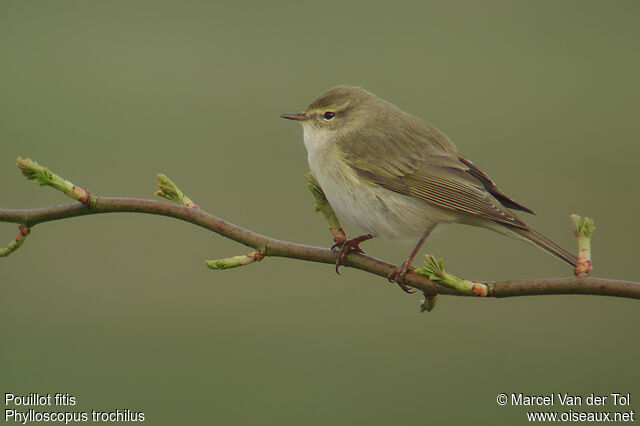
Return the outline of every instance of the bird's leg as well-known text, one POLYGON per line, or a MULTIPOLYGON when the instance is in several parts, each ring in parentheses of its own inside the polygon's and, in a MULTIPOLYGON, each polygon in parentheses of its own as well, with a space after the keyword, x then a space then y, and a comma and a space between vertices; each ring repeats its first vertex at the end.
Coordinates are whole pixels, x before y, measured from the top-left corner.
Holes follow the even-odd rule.
POLYGON ((434 228, 436 226, 430 226, 425 232, 415 247, 412 251, 407 259, 397 268, 388 275, 388 279, 390 282, 394 282, 398 284, 402 290, 408 293, 413 293, 416 291, 411 289, 403 283, 405 277, 411 267, 411 264, 416 256, 418 252, 434 228))
MULTIPOLYGON (((350 251, 354 251, 358 253, 364 253, 359 246, 360 243, 373 238, 373 235, 369 234, 365 234, 351 239, 346 239, 346 234, 344 239, 340 239, 333 244, 330 250, 334 251, 339 248, 340 249, 336 263, 336 272, 340 275, 339 271, 339 267, 343 264, 343 260, 350 251)), ((336 239, 334 237, 334 242, 336 239)))
MULTIPOLYGON (((337 229, 331 226, 330 230, 332 234, 334 243, 338 244, 346 240, 347 240, 347 236, 343 228, 339 228, 337 229)), ((333 245, 332 248, 333 250, 333 245)))

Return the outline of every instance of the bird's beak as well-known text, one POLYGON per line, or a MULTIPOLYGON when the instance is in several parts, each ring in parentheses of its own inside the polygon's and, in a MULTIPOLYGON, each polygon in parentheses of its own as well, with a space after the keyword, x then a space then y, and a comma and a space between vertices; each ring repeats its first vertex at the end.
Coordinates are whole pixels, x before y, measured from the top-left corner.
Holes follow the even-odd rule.
POLYGON ((305 116, 307 115, 303 113, 297 113, 295 114, 281 114, 280 117, 287 119, 299 121, 304 121, 308 119, 309 117, 305 116))

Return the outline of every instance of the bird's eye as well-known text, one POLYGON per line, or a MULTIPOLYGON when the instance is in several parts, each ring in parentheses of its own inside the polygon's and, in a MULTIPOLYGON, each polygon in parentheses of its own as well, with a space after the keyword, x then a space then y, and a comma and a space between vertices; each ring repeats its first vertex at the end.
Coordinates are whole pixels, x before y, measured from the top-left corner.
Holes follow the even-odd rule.
POLYGON ((326 111, 323 116, 325 120, 329 121, 335 117, 335 113, 330 111, 326 111))

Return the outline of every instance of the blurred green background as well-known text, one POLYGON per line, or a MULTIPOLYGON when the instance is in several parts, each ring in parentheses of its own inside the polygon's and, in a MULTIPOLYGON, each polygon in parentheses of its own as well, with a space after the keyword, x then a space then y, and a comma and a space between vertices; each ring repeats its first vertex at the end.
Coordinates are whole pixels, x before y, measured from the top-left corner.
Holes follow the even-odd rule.
MULTIPOLYGON (((632 1, 376 2, 193 1, 179 2, 26 2, 0 1, 0 207, 25 208, 68 202, 62 194, 26 181, 14 166, 17 155, 32 158, 98 195, 153 198, 156 172, 166 172, 202 208, 255 231, 284 239, 328 247, 331 238, 305 187, 306 157, 299 126, 278 118, 279 113, 300 111, 314 96, 337 84, 359 85, 439 127, 508 194, 539 213, 527 221, 566 247, 574 248, 567 215, 577 213, 594 217, 598 228, 593 248, 596 276, 637 280, 638 143, 637 128, 640 99, 640 3, 632 1)), ((177 220, 143 215, 115 214, 72 219, 38 226, 21 250, 0 262, 0 393, 70 393, 78 399, 74 410, 143 410, 148 424, 309 425, 525 424, 525 408, 497 406, 498 392, 602 394, 631 392, 631 409, 640 410, 639 336, 640 304, 632 300, 577 296, 533 297, 500 300, 442 297, 434 313, 418 314, 419 295, 409 296, 384 280, 349 268, 339 277, 330 266, 275 258, 233 271, 214 272, 203 267, 203 260, 245 253, 245 247, 177 220)), ((568 267, 532 246, 483 230, 451 225, 432 236, 422 251, 444 257, 450 270, 466 278, 492 280, 568 276, 568 267)), ((367 253, 399 262, 411 248, 382 241, 366 243, 367 253)), ((15 236, 16 225, 0 224, 3 245, 15 236)))

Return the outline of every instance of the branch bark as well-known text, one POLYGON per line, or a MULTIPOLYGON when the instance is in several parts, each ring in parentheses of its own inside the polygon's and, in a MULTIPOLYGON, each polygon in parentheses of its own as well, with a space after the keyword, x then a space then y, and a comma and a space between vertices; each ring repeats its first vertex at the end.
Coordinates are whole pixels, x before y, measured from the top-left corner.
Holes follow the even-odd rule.
MULTIPOLYGON (((259 234, 226 221, 200 209, 153 200, 129 198, 97 197, 91 196, 91 204, 72 203, 41 208, 22 210, 0 209, 0 221, 20 224, 28 229, 42 223, 81 216, 117 212, 140 213, 159 215, 170 217, 185 221, 204 228, 252 248, 260 250, 263 256, 277 256, 322 263, 335 264, 337 254, 328 249, 284 241, 259 234)), ((601 295, 640 299, 640 283, 585 277, 572 277, 574 278, 486 282, 489 297, 507 297, 533 295, 574 294, 589 295, 601 295)), ((376 258, 362 254, 350 253, 343 262, 344 266, 356 268, 386 278, 395 266, 376 258)), ((440 285, 412 271, 406 275, 406 284, 428 294, 469 295, 452 288, 440 285)))

